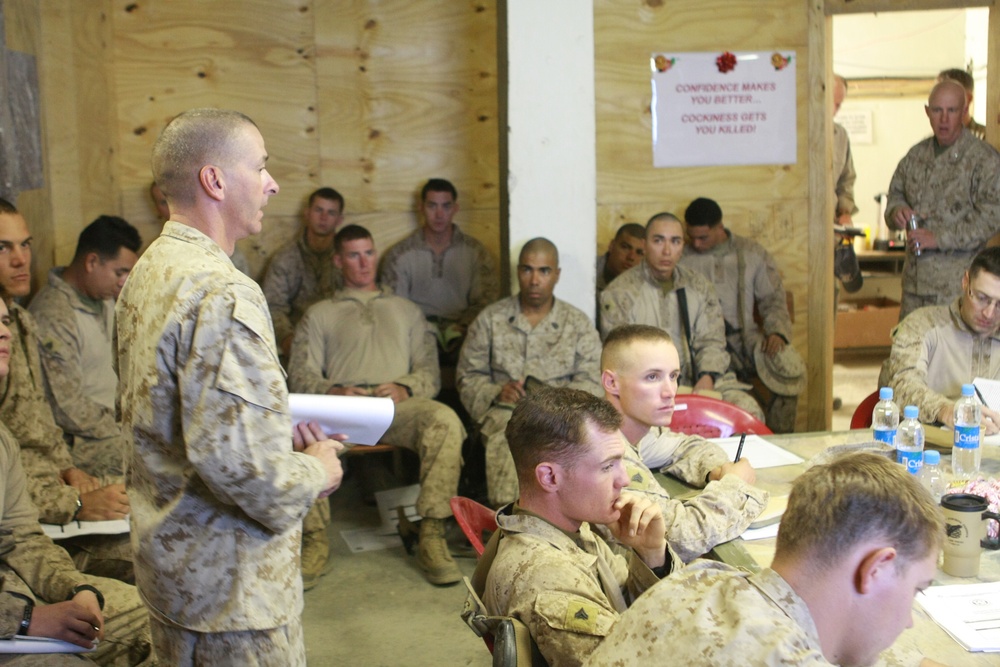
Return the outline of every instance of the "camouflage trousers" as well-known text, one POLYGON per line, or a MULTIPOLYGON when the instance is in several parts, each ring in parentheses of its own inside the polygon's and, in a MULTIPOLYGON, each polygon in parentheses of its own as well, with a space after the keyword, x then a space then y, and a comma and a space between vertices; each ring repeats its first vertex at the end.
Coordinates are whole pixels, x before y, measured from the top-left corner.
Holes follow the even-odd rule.
POLYGON ((760 405, 751 393, 752 386, 740 381, 734 372, 730 371, 723 375, 715 382, 714 390, 721 394, 722 400, 737 406, 748 412, 761 421, 766 419, 760 405))
POLYGON ((395 413, 392 423, 383 438, 383 442, 407 448, 417 453, 420 459, 420 480, 421 490, 415 507, 422 517, 442 519, 451 516, 450 500, 457 492, 462 463, 461 450, 466 432, 454 410, 439 402, 424 398, 410 398, 395 405, 395 413))
POLYGON ((500 407, 491 407, 479 427, 485 452, 487 491, 489 502, 492 507, 499 507, 517 499, 519 491, 517 476, 512 456, 510 452, 505 434, 505 430, 512 414, 512 409, 500 407))
POLYGON ((133 566, 133 554, 129 533, 118 535, 85 535, 58 541, 57 544, 67 551, 79 571, 91 575, 110 578, 132 584, 136 581, 133 566))
POLYGON ((286 625, 278 628, 264 630, 209 633, 200 633, 164 623, 154 618, 150 618, 155 656, 158 664, 181 667, 238 665, 242 667, 306 667, 306 657, 301 618, 297 617, 286 625))
POLYGON ((53 654, 20 656, 0 653, 0 665, 29 665, 33 667, 55 667, 96 664, 114 667, 144 666, 153 664, 150 624, 148 614, 135 588, 114 580, 85 576, 85 581, 100 590, 105 599, 104 616, 104 635, 94 652, 81 655, 67 654, 53 654))
POLYGON ((790 396, 772 395, 771 403, 766 409, 766 425, 775 433, 790 433, 794 432, 797 415, 798 396, 790 396))
POLYGON ((325 531, 331 521, 329 500, 325 498, 317 500, 303 518, 302 534, 325 531))

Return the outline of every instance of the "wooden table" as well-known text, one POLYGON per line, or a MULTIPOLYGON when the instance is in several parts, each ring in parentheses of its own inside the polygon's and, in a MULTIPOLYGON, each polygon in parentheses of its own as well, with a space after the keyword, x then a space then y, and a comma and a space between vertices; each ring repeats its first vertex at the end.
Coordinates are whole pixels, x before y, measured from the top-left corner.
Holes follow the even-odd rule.
MULTIPOLYGON (((968 665, 1000 665, 1000 654, 974 653, 967 652, 931 619, 915 600, 913 614, 914 626, 900 635, 893 647, 883 654, 883 664, 911 664, 905 658, 917 653, 942 663, 956 667, 968 665), (891 658, 904 659, 904 662, 893 662, 891 658)), ((800 456, 807 461, 831 446, 869 442, 872 434, 867 430, 832 432, 826 432, 763 436, 768 440, 800 456)), ((749 541, 738 539, 717 548, 719 559, 739 566, 747 555, 759 566, 769 566, 774 553, 775 543, 774 538, 749 541)), ((757 486, 778 494, 787 494, 795 478, 805 470, 806 464, 757 470, 757 486)), ((977 578, 959 578, 948 575, 939 567, 934 585, 993 582, 1000 580, 1000 551, 983 551, 980 574, 977 578)), ((1000 477, 1000 448, 988 447, 983 450, 982 471, 990 477, 1000 477)), ((942 454, 942 467, 950 481, 950 454, 946 449, 942 454)))

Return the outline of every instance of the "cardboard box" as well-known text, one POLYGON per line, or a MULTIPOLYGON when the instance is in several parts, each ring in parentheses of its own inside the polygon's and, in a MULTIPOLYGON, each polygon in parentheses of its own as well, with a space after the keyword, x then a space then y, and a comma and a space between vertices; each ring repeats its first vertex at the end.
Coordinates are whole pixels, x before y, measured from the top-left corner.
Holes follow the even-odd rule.
POLYGON ((890 331, 899 321, 900 303, 884 297, 871 299, 862 299, 855 302, 841 302, 836 318, 834 334, 834 349, 878 347, 891 347, 890 331), (849 310, 844 310, 845 305, 849 310))

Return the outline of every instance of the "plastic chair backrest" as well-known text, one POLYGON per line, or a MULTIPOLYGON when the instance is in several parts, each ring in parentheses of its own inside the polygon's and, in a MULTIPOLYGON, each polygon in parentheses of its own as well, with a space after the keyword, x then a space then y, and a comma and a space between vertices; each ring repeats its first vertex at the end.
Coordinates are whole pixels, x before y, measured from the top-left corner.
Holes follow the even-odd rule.
POLYGON ((675 397, 675 410, 670 426, 672 431, 695 435, 700 435, 707 438, 728 437, 736 433, 742 433, 762 435, 774 434, 767 426, 750 413, 730 403, 710 397, 694 394, 682 394, 675 397))
POLYGON ((484 531, 497 531, 497 525, 494 511, 468 498, 457 496, 450 498, 450 506, 459 526, 479 556, 483 555, 484 547, 483 535, 484 531))
POLYGON ((875 391, 863 400, 856 409, 852 416, 850 427, 852 430, 869 428, 872 424, 872 414, 875 406, 879 399, 879 391, 875 391))

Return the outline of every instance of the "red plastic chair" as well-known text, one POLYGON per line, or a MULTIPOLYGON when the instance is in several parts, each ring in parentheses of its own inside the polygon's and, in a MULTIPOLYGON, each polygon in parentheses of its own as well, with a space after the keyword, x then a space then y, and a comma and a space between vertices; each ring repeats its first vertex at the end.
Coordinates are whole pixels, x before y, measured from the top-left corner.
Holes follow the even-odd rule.
POLYGON ((850 424, 850 429, 863 429, 871 427, 872 423, 872 414, 875 406, 879 399, 879 391, 875 391, 863 400, 856 409, 852 416, 850 424))
POLYGON ((493 532, 497 530, 495 511, 466 497, 456 496, 450 499, 450 506, 459 526, 475 550, 478 556, 482 556, 485 546, 483 536, 485 531, 493 532))
POLYGON ((762 435, 774 434, 766 425, 745 410, 722 400, 695 394, 676 395, 675 402, 676 407, 670 426, 672 431, 711 438, 728 437, 736 433, 742 433, 762 435), (683 409, 679 409, 681 405, 687 406, 683 409))

